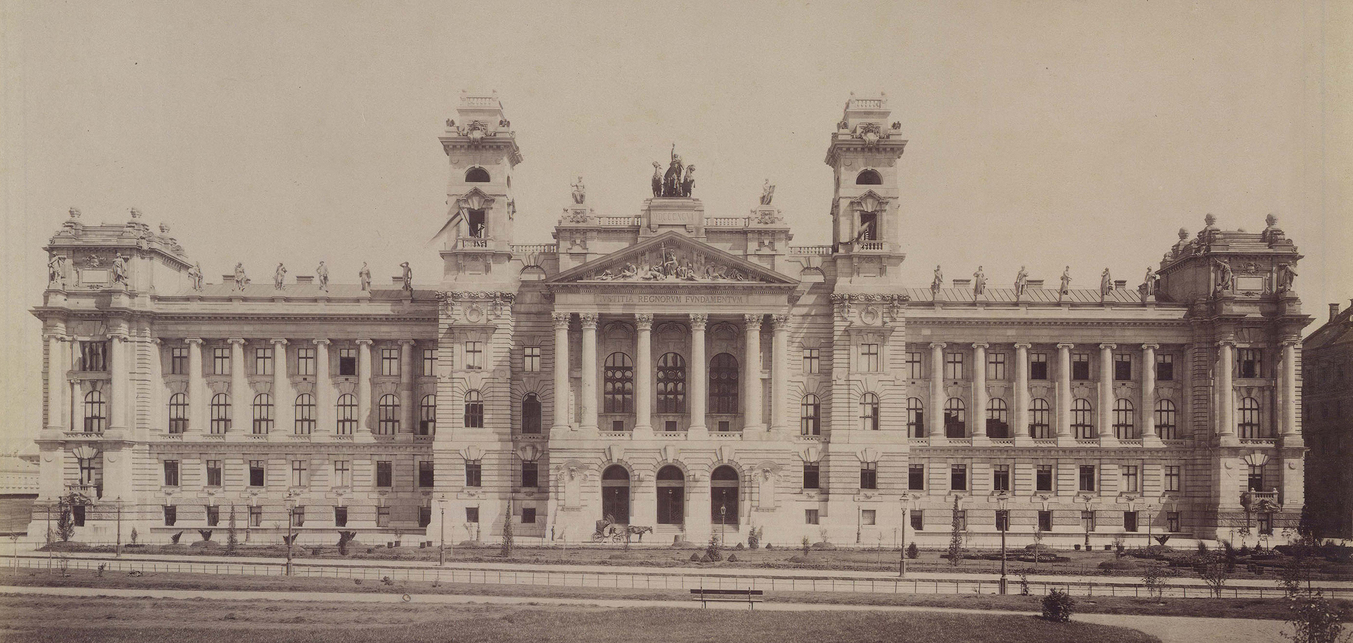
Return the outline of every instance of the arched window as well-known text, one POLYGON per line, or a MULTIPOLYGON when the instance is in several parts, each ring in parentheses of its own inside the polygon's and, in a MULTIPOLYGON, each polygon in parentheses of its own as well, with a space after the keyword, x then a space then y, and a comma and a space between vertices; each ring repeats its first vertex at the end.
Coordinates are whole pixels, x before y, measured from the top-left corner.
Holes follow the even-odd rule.
POLYGON ((232 416, 232 409, 229 395, 224 393, 218 393, 213 396, 210 403, 210 432, 213 434, 225 434, 231 426, 232 416))
POLYGON ((168 429, 170 434, 181 434, 187 431, 189 423, 187 396, 183 393, 177 393, 170 396, 168 409, 169 415, 168 429))
POLYGON ((611 465, 603 471, 601 483, 602 497, 602 517, 616 523, 629 524, 630 504, 630 474, 622 465, 611 465))
POLYGON ((1011 437, 1009 429, 1007 405, 1002 398, 993 398, 988 401, 986 412, 986 430, 989 437, 994 438, 1007 438, 1011 437))
POLYGON ((1047 439, 1053 437, 1050 422, 1050 405, 1044 398, 1035 398, 1031 400, 1030 413, 1030 422, 1029 431, 1030 437, 1035 438, 1047 439))
POLYGON ((657 497, 657 524, 668 524, 679 525, 684 523, 684 476, 682 471, 679 467, 672 465, 667 465, 658 470, 656 477, 657 497))
POLYGON ((464 399, 464 426, 467 428, 483 428, 484 424, 484 406, 482 398, 478 391, 472 390, 466 393, 464 399))
POLYGON ((1245 397, 1240 400, 1238 408, 1238 421, 1239 437, 1245 439, 1265 438, 1269 437, 1263 429, 1260 413, 1260 405, 1254 397, 1245 397))
POLYGON ((879 399, 875 393, 865 393, 860 400, 860 426, 861 430, 871 431, 879 429, 880 410, 879 399))
POLYGON ((1072 415, 1071 424, 1073 434, 1076 439, 1094 439, 1096 435, 1093 420, 1093 411, 1090 402, 1083 398, 1078 398, 1072 401, 1071 411, 1072 415))
POLYGON ((380 397, 378 402, 377 435, 393 435, 399 432, 400 418, 400 404, 398 396, 391 394, 387 394, 380 397))
POLYGON ((622 352, 616 352, 611 354, 605 359, 603 376, 604 392, 604 413, 633 413, 634 378, 633 364, 629 355, 622 352))
POLYGON ((421 398, 419 409, 419 423, 418 427, 419 435, 435 435, 436 429, 436 395, 426 395, 421 398))
POLYGON ((924 407, 921 399, 912 397, 907 400, 907 418, 908 436, 914 438, 919 438, 926 437, 927 433, 925 422, 924 407))
POLYGON ((271 396, 267 394, 259 394, 255 396, 252 405, 252 411, 253 417, 252 428, 253 434, 266 434, 270 432, 273 425, 273 404, 271 396))
POLYGON ((1177 414, 1175 405, 1171 400, 1162 399, 1155 402, 1155 423, 1159 436, 1163 440, 1173 440, 1178 439, 1177 418, 1177 414))
POLYGON ((944 415, 945 434, 947 438, 968 438, 966 426, 966 409, 963 401, 958 398, 950 398, 945 402, 944 415))
MULTIPOLYGON (((667 353, 659 357, 656 382, 657 388, 657 413, 684 413, 686 409, 686 367, 684 358, 676 353, 667 353)), ((695 422, 701 422, 704 418, 697 418, 695 422)))
POLYGON ((711 492, 711 524, 739 525, 739 473, 732 467, 725 464, 714 469, 710 476, 711 492))
POLYGON ((490 175, 486 170, 480 167, 471 167, 466 172, 465 177, 465 181, 469 183, 485 183, 490 182, 490 175))
POLYGON ((542 416, 541 404, 536 393, 527 393, 523 398, 521 404, 521 427, 522 433, 533 434, 537 434, 541 432, 541 414, 542 416))
POLYGON ((297 396, 294 407, 295 413, 294 432, 298 435, 308 435, 314 432, 316 420, 316 407, 314 395, 308 394, 302 394, 297 396))
POLYGON ((87 393, 84 399, 84 431, 88 433, 103 433, 107 424, 107 410, 103 394, 99 391, 94 390, 87 393))
POLYGON ((351 435, 355 432, 357 425, 358 406, 356 398, 353 394, 343 394, 338 397, 336 405, 337 411, 337 433, 340 435, 351 435))
POLYGON ((813 394, 805 394, 802 399, 801 410, 801 435, 820 435, 820 402, 818 397, 813 394))
POLYGON ((857 176, 856 183, 858 185, 881 185, 882 183, 881 175, 877 171, 870 169, 862 170, 857 176))
POLYGON ((1113 409, 1113 427, 1116 439, 1133 439, 1140 438, 1135 425, 1135 409, 1131 402, 1124 398, 1120 398, 1115 401, 1113 409))
POLYGON ((709 375, 709 414, 736 414, 738 410, 738 361, 729 353, 720 353, 711 360, 709 375))

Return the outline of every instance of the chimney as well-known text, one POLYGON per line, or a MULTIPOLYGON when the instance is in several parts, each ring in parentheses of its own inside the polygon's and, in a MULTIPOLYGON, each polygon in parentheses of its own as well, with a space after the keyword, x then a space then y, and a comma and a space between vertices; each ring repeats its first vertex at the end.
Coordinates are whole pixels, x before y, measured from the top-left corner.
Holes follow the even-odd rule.
POLYGON ((1338 316, 1340 311, 1340 305, 1337 303, 1329 303, 1329 322, 1333 323, 1338 316))

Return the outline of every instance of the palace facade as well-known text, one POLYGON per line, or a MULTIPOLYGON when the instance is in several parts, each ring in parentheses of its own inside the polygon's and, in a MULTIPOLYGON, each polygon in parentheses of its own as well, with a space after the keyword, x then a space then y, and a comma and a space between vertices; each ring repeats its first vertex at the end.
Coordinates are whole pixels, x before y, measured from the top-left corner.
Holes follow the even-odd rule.
POLYGON ((273 542, 292 525, 304 542, 336 542, 338 529, 355 531, 359 540, 493 541, 510 519, 517 538, 588 543, 601 519, 656 529, 644 542, 744 540, 754 528, 775 545, 826 540, 836 544, 946 546, 955 520, 974 546, 994 543, 1005 528, 1014 543, 1070 544, 1225 538, 1248 526, 1281 539, 1298 521, 1303 503, 1303 448, 1299 414, 1300 330, 1310 321, 1290 287, 1299 253, 1272 219, 1261 233, 1219 229, 1211 215, 1196 236, 1184 231, 1140 288, 1102 276, 1097 288, 1049 287, 1022 274, 1013 287, 989 286, 985 278, 909 283, 901 271, 906 230, 898 171, 906 143, 883 98, 850 98, 840 122, 828 130, 826 161, 835 175, 830 244, 795 246, 769 186, 750 214, 708 213, 693 193, 693 173, 674 152, 666 172, 655 163, 653 195, 626 217, 594 214, 580 180, 549 244, 514 244, 513 170, 523 159, 497 96, 465 95, 440 140, 449 162, 448 213, 439 239, 445 272, 437 282, 329 283, 327 274, 249 282, 241 269, 210 284, 164 225, 156 233, 134 210, 125 225, 87 225, 76 210, 49 243, 51 282, 39 307, 46 358, 40 492, 29 533, 40 537, 56 520, 58 499, 76 494, 76 541, 111 542, 136 528, 143 542, 165 542, 175 533, 215 530, 220 541, 233 515, 242 540, 273 542))
POLYGON ((1309 449, 1307 491, 1307 520, 1318 537, 1353 537, 1353 305, 1341 311, 1338 303, 1330 303, 1328 322, 1311 333, 1304 341, 1304 369, 1303 390, 1306 442, 1309 449))

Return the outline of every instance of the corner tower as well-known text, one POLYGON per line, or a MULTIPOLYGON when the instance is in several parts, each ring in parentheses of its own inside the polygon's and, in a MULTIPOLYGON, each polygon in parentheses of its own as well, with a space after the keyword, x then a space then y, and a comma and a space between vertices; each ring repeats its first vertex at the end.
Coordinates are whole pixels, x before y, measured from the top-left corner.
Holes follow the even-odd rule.
POLYGON ((907 141, 900 138, 900 122, 887 123, 890 114, 885 93, 869 98, 859 98, 852 93, 846 104, 843 117, 832 136, 825 162, 834 169, 835 185, 831 209, 833 220, 832 251, 837 263, 838 280, 848 283, 871 283, 879 279, 897 279, 896 273, 905 255, 901 251, 901 234, 897 164, 907 141))
POLYGON ((497 94, 479 95, 462 92, 456 118, 447 120, 445 132, 439 139, 448 158, 449 174, 446 222, 438 234, 446 281, 492 279, 495 267, 502 268, 509 259, 515 209, 512 187, 512 171, 523 160, 497 94))

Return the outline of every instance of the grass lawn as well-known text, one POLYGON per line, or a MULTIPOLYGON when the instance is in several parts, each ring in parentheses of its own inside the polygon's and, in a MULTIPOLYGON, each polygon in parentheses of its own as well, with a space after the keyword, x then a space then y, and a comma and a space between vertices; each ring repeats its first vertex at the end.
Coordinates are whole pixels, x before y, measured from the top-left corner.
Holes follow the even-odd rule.
POLYGON ((113 598, 7 597, 0 597, 0 612, 5 614, 0 640, 32 642, 131 641, 148 643, 194 641, 210 642, 271 641, 340 643, 350 641, 376 642, 453 641, 458 643, 584 641, 588 643, 629 643, 653 640, 683 642, 724 641, 782 643, 837 641, 874 641, 1042 643, 1093 641, 1146 642, 1159 640, 1134 630, 1081 623, 1055 624, 1030 616, 923 613, 756 612, 662 608, 601 609, 576 607, 387 605, 253 601, 144 600, 113 598))

